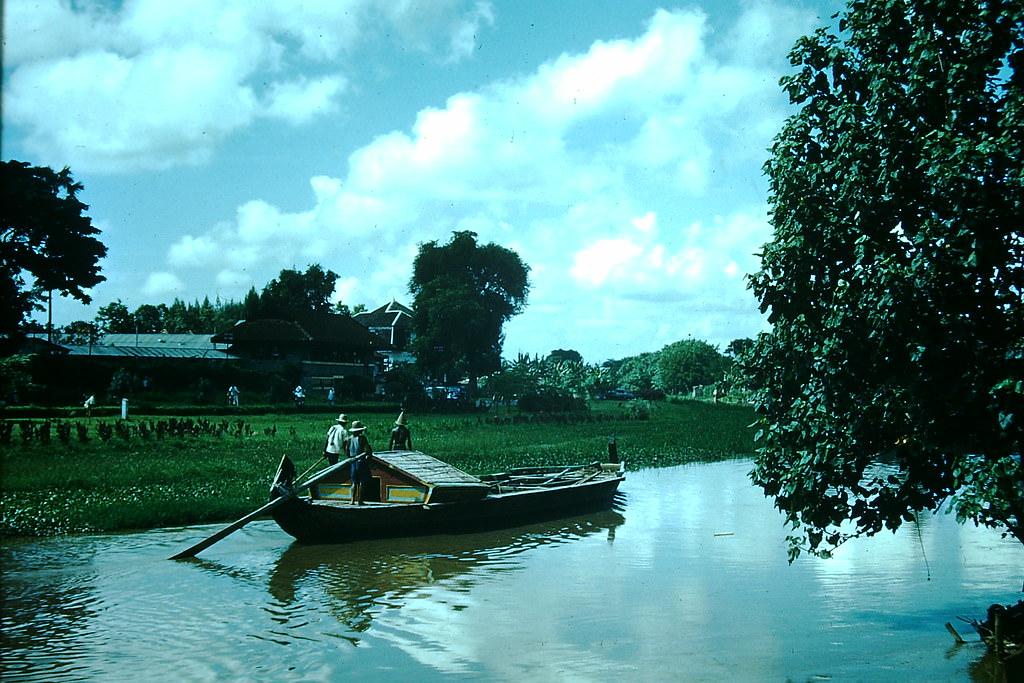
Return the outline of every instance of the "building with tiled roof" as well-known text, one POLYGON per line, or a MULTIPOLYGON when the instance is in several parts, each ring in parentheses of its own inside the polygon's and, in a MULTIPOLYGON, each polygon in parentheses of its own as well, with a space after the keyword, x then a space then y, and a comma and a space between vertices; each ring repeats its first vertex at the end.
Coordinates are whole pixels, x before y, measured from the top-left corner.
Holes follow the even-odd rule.
POLYGON ((304 387, 307 392, 323 390, 337 385, 342 378, 357 376, 373 378, 382 366, 384 353, 393 350, 388 341, 375 334, 349 316, 307 311, 292 311, 269 318, 240 321, 230 329, 214 336, 212 341, 227 345, 230 353, 244 360, 251 367, 264 370, 272 370, 286 363, 301 366, 304 387))

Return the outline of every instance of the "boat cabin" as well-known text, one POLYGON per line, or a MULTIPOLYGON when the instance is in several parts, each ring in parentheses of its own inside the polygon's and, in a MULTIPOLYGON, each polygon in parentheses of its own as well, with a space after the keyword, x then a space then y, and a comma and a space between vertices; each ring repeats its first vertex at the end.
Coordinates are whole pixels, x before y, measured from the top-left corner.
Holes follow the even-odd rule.
MULTIPOLYGON (((421 504, 454 502, 481 498, 487 495, 490 485, 478 478, 435 458, 418 451, 382 451, 369 456, 372 481, 364 486, 363 499, 368 502, 421 504)), ((352 495, 350 468, 344 468, 335 481, 317 483, 309 489, 312 500, 349 502, 352 495)))

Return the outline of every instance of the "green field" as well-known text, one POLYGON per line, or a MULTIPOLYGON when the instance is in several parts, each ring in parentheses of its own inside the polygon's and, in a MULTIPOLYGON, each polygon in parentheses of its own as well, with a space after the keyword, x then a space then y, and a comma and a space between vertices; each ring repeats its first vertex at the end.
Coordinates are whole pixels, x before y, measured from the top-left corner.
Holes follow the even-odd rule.
MULTIPOLYGON (((290 455, 300 473, 325 464, 321 459, 325 434, 335 414, 278 414, 204 418, 191 417, 137 416, 126 422, 106 417, 59 420, 6 421, 7 434, 0 448, 0 480, 2 484, 2 535, 30 536, 152 528, 234 520, 266 502, 270 483, 282 454, 290 455)), ((606 459, 609 436, 616 436, 619 453, 629 470, 752 455, 751 408, 688 401, 656 404, 595 402, 588 415, 522 415, 505 410, 469 415, 410 415, 414 447, 476 474, 529 465, 576 464, 606 459)), ((371 443, 377 451, 385 449, 395 413, 350 413, 350 418, 366 422, 371 443)))

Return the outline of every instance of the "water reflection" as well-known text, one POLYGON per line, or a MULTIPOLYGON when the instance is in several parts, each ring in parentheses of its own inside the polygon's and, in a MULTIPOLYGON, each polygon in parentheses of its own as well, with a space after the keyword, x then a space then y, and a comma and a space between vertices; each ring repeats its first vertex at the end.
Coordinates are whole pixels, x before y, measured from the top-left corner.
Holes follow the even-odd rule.
POLYGON ((922 518, 920 526, 845 545, 831 561, 806 558, 787 564, 783 519, 747 480, 748 461, 631 472, 624 485, 625 505, 616 511, 490 533, 318 546, 297 545, 270 521, 255 522, 189 561, 173 562, 166 557, 212 533, 214 526, 3 544, 0 553, 3 598, 0 655, 4 681, 145 680, 173 675, 184 680, 486 679, 491 680, 797 680, 987 680, 985 649, 966 628, 967 645, 955 647, 943 624, 959 615, 978 616, 990 602, 1016 602, 1024 575, 1024 548, 988 530, 960 526, 947 516, 922 518))
MULTIPOLYGON (((614 542, 616 528, 624 522, 623 514, 614 509, 585 516, 491 532, 337 544, 311 545, 292 543, 274 563, 267 586, 271 599, 266 608, 271 619, 286 628, 306 626, 309 603, 325 606, 340 623, 355 634, 368 631, 376 612, 399 608, 420 589, 442 585, 469 591, 472 584, 469 574, 483 571, 492 576, 522 568, 516 556, 540 546, 564 544, 590 536, 600 535, 610 543, 614 542)), ((203 569, 246 581, 258 580, 247 571, 210 560, 198 559, 194 563, 203 569)), ((624 497, 620 495, 617 508, 621 509, 624 497)))

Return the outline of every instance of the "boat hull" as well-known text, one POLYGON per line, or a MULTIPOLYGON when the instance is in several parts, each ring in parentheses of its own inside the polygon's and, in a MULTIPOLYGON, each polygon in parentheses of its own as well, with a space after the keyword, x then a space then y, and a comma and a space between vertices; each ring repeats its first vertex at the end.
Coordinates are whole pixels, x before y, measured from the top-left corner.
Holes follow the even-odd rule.
POLYGON ((610 508, 623 477, 619 475, 588 482, 490 495, 474 500, 429 504, 401 504, 373 503, 354 505, 344 502, 293 498, 272 510, 272 517, 285 532, 305 543, 338 543, 356 540, 436 534, 451 534, 517 526, 531 522, 568 516, 610 508))

